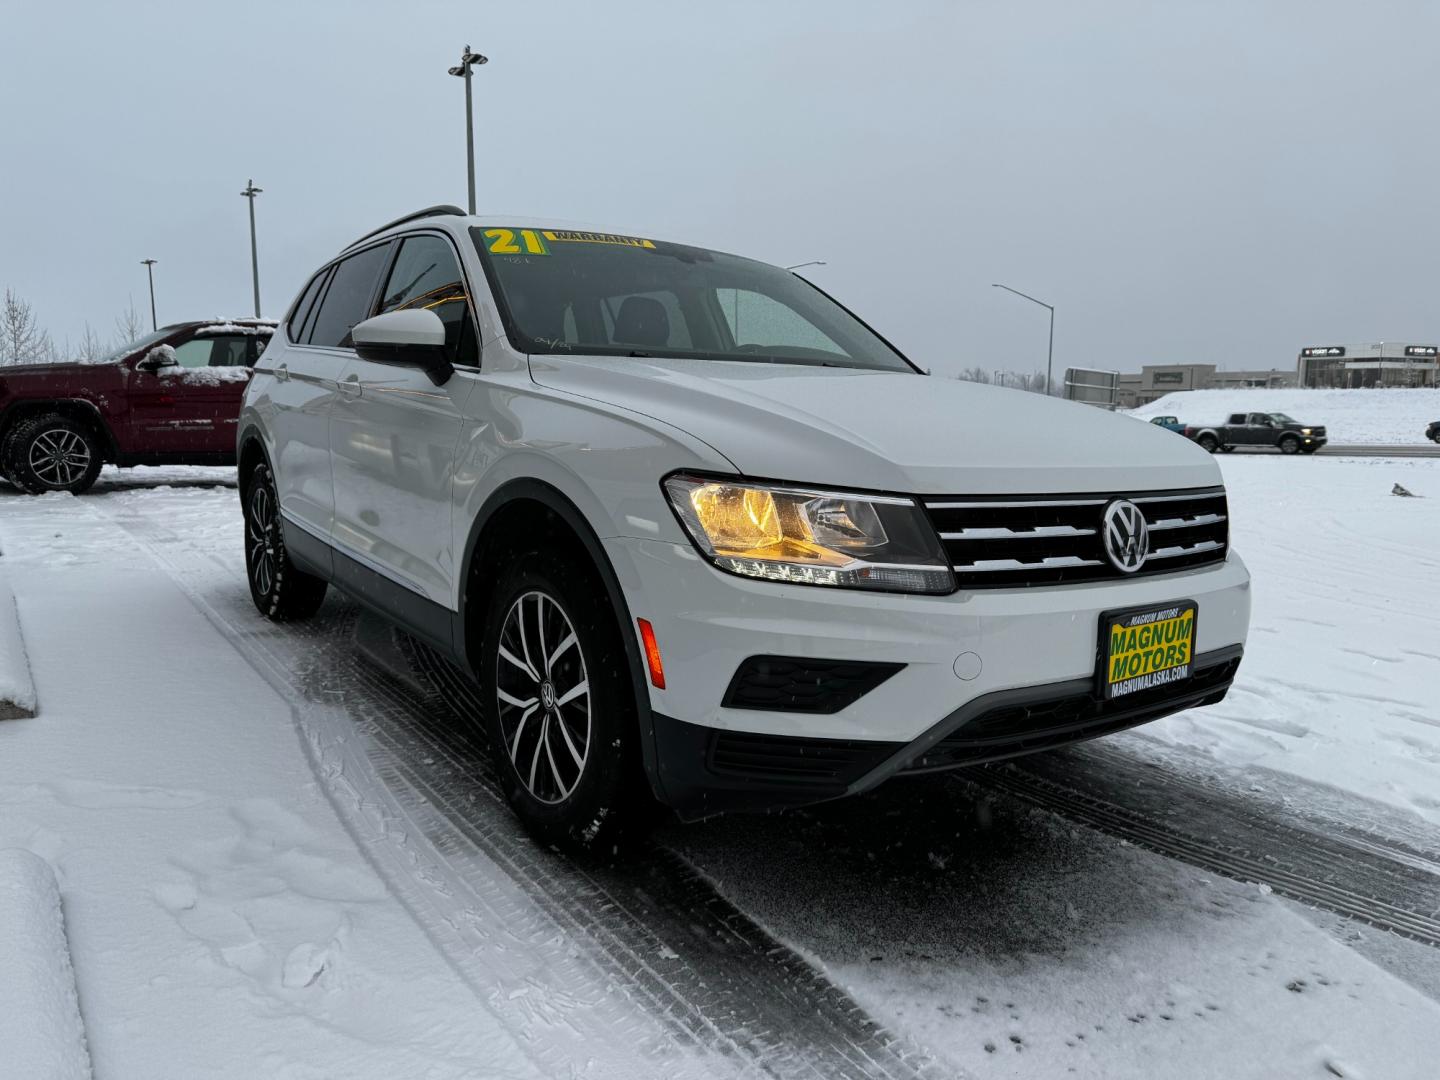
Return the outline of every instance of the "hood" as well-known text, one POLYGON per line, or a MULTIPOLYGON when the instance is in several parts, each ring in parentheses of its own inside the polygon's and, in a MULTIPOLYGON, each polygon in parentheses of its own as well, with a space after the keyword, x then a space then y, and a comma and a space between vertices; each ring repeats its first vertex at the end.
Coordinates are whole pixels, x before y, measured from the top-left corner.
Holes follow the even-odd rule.
POLYGON ((0 380, 14 375, 39 376, 55 374, 71 374, 77 372, 117 367, 120 361, 100 362, 62 361, 0 365, 0 380))
POLYGON ((1207 486, 1221 484, 1220 469, 1208 453, 1174 433, 1096 408, 1019 391, 931 376, 831 368, 692 360, 538 355, 530 357, 531 376, 538 384, 644 414, 686 431, 715 448, 747 476, 811 484, 924 494, 1003 494, 1123 492, 1207 486))

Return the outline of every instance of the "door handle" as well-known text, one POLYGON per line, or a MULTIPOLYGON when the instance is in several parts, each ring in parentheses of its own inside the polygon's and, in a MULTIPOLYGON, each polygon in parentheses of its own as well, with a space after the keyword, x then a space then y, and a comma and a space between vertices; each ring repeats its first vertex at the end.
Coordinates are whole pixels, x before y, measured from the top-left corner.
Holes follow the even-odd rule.
POLYGON ((337 386, 342 396, 348 399, 353 400, 362 396, 362 387, 358 375, 351 374, 338 382, 337 386))
POLYGON ((275 369, 274 373, 277 381, 288 381, 290 377, 287 364, 282 363, 275 369))

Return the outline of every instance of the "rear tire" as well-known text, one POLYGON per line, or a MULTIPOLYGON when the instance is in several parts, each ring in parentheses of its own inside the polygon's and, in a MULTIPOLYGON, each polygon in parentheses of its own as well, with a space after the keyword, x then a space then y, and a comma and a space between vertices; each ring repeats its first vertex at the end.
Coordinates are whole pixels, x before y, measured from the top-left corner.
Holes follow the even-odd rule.
POLYGON ((78 495, 92 487, 101 469, 103 449, 93 430, 82 422, 54 412, 20 421, 3 442, 4 472, 11 481, 28 493, 67 492, 78 495))
POLYGON ((301 620, 314 614, 322 604, 328 587, 325 580, 303 572, 294 566, 285 547, 277 494, 273 477, 268 465, 263 463, 254 467, 242 489, 245 525, 245 555, 247 575, 253 602, 260 613, 270 620, 278 622, 301 620))
POLYGON ((1298 437, 1291 435, 1286 435, 1281 438, 1277 444, 1281 454, 1294 455, 1302 448, 1298 437))
POLYGON ((1212 434, 1202 434, 1196 439, 1197 444, 1203 449, 1212 454, 1216 452, 1220 445, 1217 439, 1212 434))
POLYGON ((591 565, 566 545, 547 544, 501 554, 497 561, 502 569, 488 594, 479 654, 479 672, 486 709, 485 722, 507 800, 529 831, 542 843, 590 857, 609 860, 642 829, 648 788, 640 769, 634 692, 620 626, 607 594, 591 565))

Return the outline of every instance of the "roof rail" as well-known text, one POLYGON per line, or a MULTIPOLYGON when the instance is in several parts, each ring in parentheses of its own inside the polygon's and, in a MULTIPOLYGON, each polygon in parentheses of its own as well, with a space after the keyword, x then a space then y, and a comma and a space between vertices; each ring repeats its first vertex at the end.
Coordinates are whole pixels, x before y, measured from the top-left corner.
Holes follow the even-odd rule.
POLYGON ((438 204, 398 218, 369 232, 347 246, 346 251, 379 234, 404 223, 424 218, 436 216, 465 216, 465 211, 458 207, 450 204, 438 204))

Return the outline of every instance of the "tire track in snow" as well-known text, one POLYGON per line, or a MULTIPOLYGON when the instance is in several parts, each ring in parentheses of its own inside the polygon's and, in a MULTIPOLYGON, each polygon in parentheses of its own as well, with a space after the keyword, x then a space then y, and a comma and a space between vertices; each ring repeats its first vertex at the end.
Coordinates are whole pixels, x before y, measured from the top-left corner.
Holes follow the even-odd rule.
POLYGON ((102 510, 139 542, 241 652, 290 703, 317 774, 363 850, 462 976, 552 1076, 632 1076, 637 1055, 666 1078, 723 1074, 823 1080, 954 1076, 877 1025, 848 995, 723 898, 677 853, 652 845, 633 868, 587 870, 533 845, 505 805, 480 742, 459 720, 474 700, 465 678, 436 655, 399 638, 400 664, 375 665, 387 631, 364 627, 365 654, 357 645, 358 612, 348 604, 331 604, 311 623, 281 627, 260 621, 251 607, 243 572, 155 521, 106 508, 102 510))
POLYGON ((1234 879, 1262 884, 1281 895, 1435 947, 1440 947, 1440 862, 1432 851, 1288 812, 1283 819, 1264 803, 1111 749, 1095 747, 985 767, 962 777, 962 781, 1000 792, 1150 850, 1234 879))

